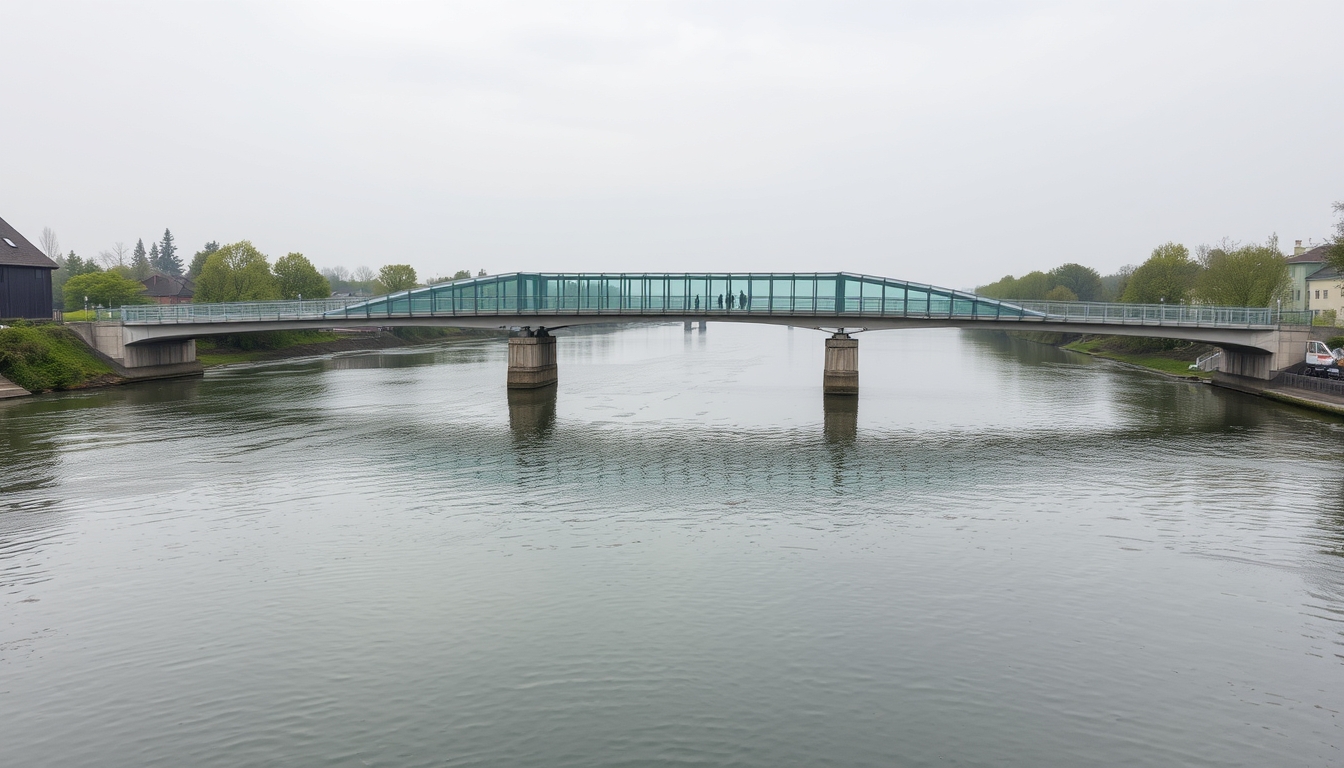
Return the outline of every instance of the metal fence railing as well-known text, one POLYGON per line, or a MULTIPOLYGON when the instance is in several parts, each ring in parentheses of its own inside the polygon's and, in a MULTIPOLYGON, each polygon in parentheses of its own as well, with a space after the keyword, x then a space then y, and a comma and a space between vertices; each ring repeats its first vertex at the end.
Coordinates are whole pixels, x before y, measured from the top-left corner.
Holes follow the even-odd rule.
POLYGON ((1333 379, 1301 375, 1285 372, 1281 372, 1274 377, 1273 382, 1275 384, 1326 394, 1344 397, 1344 381, 1333 379))
POLYGON ((1199 357, 1191 367, 1193 370, 1208 371, 1220 370, 1219 366, 1223 355, 1222 350, 1216 350, 1199 357))

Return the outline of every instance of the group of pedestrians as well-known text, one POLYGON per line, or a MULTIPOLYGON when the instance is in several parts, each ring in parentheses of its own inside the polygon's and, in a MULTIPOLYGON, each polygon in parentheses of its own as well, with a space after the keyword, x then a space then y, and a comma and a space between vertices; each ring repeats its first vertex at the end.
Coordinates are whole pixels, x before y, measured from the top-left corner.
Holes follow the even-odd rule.
MULTIPOLYGON (((737 300, 739 309, 748 309, 748 298, 744 291, 740 291, 737 300)), ((730 310, 734 309, 734 298, 730 291, 726 298, 726 308, 730 310)), ((721 310, 725 309, 725 298, 724 294, 719 294, 717 298, 717 307, 721 310)), ((695 308, 699 310, 699 297, 695 297, 695 308)))

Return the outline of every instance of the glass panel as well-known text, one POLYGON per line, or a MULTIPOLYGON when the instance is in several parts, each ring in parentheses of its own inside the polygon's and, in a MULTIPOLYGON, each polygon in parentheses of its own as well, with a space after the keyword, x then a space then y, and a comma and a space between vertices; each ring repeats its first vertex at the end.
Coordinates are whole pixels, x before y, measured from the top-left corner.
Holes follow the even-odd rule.
POLYGON ((792 307, 793 280, 775 278, 770 281, 771 290, 770 309, 774 311, 790 311, 792 307))
POLYGON ((771 283, 769 279, 762 277, 751 279, 748 292, 749 298, 749 308, 753 311, 766 312, 771 309, 770 297, 771 283))
POLYGON ((837 280, 832 277, 820 277, 816 279, 815 298, 815 311, 821 313, 837 312, 836 294, 837 290, 837 280))
POLYGON ((720 277, 712 277, 709 281, 709 288, 708 293, 711 304, 710 308, 716 311, 721 311, 725 309, 725 294, 729 292, 728 281, 720 277))

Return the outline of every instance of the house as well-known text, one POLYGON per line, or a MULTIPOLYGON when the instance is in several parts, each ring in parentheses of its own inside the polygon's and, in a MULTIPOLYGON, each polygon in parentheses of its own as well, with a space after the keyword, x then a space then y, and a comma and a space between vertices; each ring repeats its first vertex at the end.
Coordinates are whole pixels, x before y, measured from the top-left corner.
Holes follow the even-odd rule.
POLYGON ((4 220, 0 218, 0 319, 18 318, 49 319, 53 318, 53 299, 52 274, 60 266, 45 255, 4 220))
POLYGON ((1284 309, 1303 310, 1315 308, 1311 301, 1311 291, 1308 287, 1308 280, 1326 268, 1326 253, 1331 246, 1327 244, 1310 248, 1303 247, 1301 240, 1295 241, 1294 255, 1286 259, 1289 269, 1290 284, 1289 300, 1284 309))
POLYGON ((1344 275, 1334 266, 1326 266, 1308 277, 1305 290, 1310 299, 1309 306, 1315 316, 1325 311, 1335 311, 1336 323, 1344 319, 1344 275))
POLYGON ((153 299, 156 304, 176 304, 192 302, 194 294, 194 282, 183 276, 175 276, 156 272, 140 282, 144 287, 141 294, 153 299))

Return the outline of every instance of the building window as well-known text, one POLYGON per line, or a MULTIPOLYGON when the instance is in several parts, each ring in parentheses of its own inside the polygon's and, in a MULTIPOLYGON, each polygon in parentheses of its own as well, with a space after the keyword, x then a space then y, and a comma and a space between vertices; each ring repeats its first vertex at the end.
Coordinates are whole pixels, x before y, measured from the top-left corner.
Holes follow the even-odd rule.
POLYGON ((1317 290, 1315 292, 1315 298, 1318 299, 1320 298, 1320 292, 1321 291, 1317 290))
POLYGON ((1328 299, 1328 289, 1326 289, 1322 291, 1322 298, 1324 299, 1328 299))
POLYGON ((1301 291, 1300 289, 1296 291, 1296 300, 1300 301, 1301 299, 1301 291))

